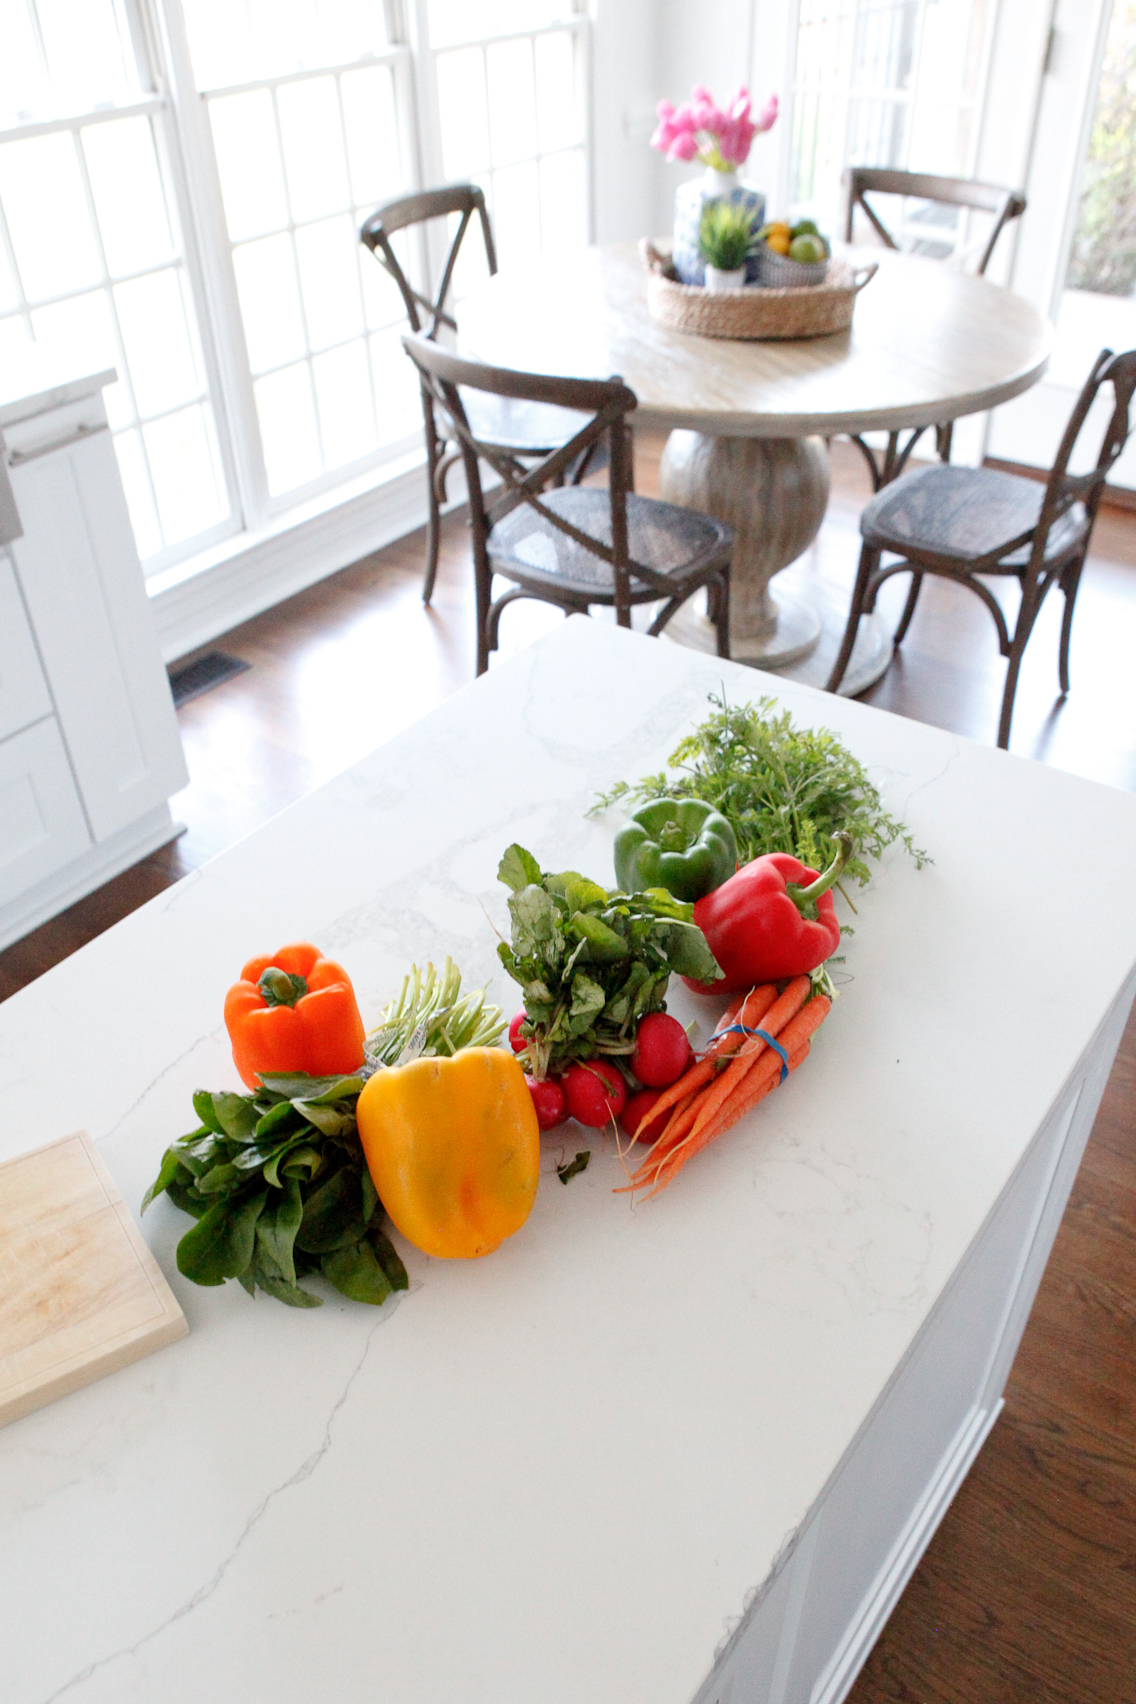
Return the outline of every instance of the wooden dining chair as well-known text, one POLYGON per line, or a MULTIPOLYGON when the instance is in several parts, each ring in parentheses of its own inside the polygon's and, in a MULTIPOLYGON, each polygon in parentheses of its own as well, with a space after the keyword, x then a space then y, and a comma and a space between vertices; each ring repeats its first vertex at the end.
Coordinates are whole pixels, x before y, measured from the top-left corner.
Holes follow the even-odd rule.
POLYGON ((734 533, 725 523, 690 509, 635 495, 631 489, 631 435, 627 416, 638 406, 635 394, 617 377, 596 381, 530 374, 492 367, 461 358, 418 333, 401 339, 434 405, 446 413, 456 433, 468 483, 476 589, 478 675, 486 671, 490 652, 497 648, 501 614, 514 600, 529 598, 552 603, 569 615, 598 606, 614 607, 618 624, 629 628, 633 606, 662 603, 648 630, 657 636, 680 606, 700 588, 706 588, 719 656, 729 657, 729 565, 734 533), (531 468, 478 435, 468 401, 478 396, 575 410, 586 422, 571 438, 531 468), (609 449, 608 486, 559 485, 566 470, 604 439, 609 449), (501 479, 501 489, 486 500, 479 471, 483 462, 501 479), (494 601, 494 575, 514 583, 494 601))
MULTIPOLYGON (((446 307, 463 242, 474 218, 478 222, 489 274, 497 274, 496 251, 483 191, 473 183, 459 183, 398 198, 377 209, 361 226, 360 239, 387 271, 400 291, 412 331, 435 339, 443 327, 456 332, 456 321, 446 307), (458 219, 433 297, 427 298, 412 286, 390 240, 396 233, 421 226, 431 220, 456 215, 458 219)), ((478 434, 506 454, 521 460, 542 459, 576 433, 583 421, 561 409, 498 398, 485 398, 476 413, 478 434)), ((422 399, 427 459, 428 503, 427 554, 422 601, 430 604, 437 571, 440 537, 440 510, 446 499, 446 477, 462 456, 446 414, 438 411, 424 385, 422 399)), ((565 477, 579 479, 586 467, 570 467, 565 477)))
MULTIPOLYGON (((843 200, 842 225, 844 240, 851 243, 857 209, 861 210, 884 246, 895 251, 901 247, 883 222, 877 209, 866 199, 868 195, 894 196, 975 210, 992 215, 992 224, 973 271, 983 276, 1003 228, 1025 211, 1026 199, 1020 192, 979 181, 874 167, 848 167, 842 177, 843 200)), ((851 438, 865 458, 875 492, 902 472, 918 440, 929 427, 913 428, 901 447, 899 431, 890 432, 882 460, 860 434, 851 438)), ((949 462, 954 423, 949 421, 934 427, 937 453, 942 462, 949 462)))
POLYGON ((1131 400, 1136 383, 1136 349, 1117 356, 1106 348, 1098 357, 1069 419, 1055 461, 1045 483, 989 469, 937 465, 909 473, 883 489, 865 506, 860 523, 863 545, 845 633, 826 690, 837 691, 848 665, 862 614, 873 611, 880 586, 895 574, 909 570, 913 578, 894 642, 898 647, 908 630, 925 574, 939 575, 963 585, 983 599, 995 622, 1001 654, 1008 659, 997 745, 1008 747, 1014 698, 1023 654, 1043 601, 1051 588, 1058 586, 1064 597, 1058 668, 1061 697, 1069 691, 1068 653, 1075 598, 1105 482, 1128 437, 1131 400), (1078 476, 1067 471, 1070 457, 1098 391, 1107 383, 1113 387, 1113 410, 1093 469, 1078 476), (1014 576, 1020 583, 1020 604, 1012 635, 999 600, 984 582, 986 576, 1014 576), (881 567, 884 552, 896 554, 900 559, 881 567))

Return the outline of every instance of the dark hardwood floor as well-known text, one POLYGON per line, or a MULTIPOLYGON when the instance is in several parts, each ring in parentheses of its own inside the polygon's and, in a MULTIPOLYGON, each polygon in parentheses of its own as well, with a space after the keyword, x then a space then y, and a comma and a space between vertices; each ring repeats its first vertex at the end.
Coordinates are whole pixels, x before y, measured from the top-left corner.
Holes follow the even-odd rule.
MULTIPOLYGON (((1006 1394, 1006 1407, 850 1695, 857 1704, 1136 1704, 1136 1019, 1130 1021, 1006 1394)), ((0 998, 6 997, 164 888, 423 714, 473 675, 472 586, 463 518, 448 518, 434 605, 420 604, 422 534, 411 535, 226 635, 219 645, 249 662, 252 669, 185 706, 179 716, 192 782, 173 802, 186 834, 0 955, 0 998)), ((1012 750, 1125 789, 1136 789, 1136 706, 1131 659, 1136 631, 1136 515, 1104 511, 1078 601, 1071 656, 1072 690, 1065 704, 1057 700, 1056 661, 1060 608, 1051 599, 1027 652, 1015 712, 1012 750)), ((866 698, 880 706, 993 744, 1004 671, 988 614, 960 588, 932 580, 925 589, 901 655, 866 698)), ((803 570, 836 587, 850 587, 858 550, 857 518, 868 493, 864 470, 849 445, 835 444, 830 512, 803 570)), ((502 623, 502 655, 514 651, 562 619, 545 605, 514 605, 502 623)), ((644 435, 636 447, 639 489, 652 491, 662 440, 644 435)), ((893 581, 887 592, 901 604, 904 588, 893 581)))

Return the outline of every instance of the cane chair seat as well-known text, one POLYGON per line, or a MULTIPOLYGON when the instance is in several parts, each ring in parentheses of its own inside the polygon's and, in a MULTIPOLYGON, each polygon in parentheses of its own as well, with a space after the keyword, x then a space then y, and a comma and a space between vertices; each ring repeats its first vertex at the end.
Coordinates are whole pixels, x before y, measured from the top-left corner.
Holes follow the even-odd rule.
POLYGON ((587 414, 549 404, 528 402, 521 399, 498 397, 465 389, 460 392, 471 430, 481 442, 521 459, 544 457, 576 435, 589 419, 587 414))
MULTIPOLYGON (((1047 488, 1038 482, 986 468, 975 469, 943 464, 905 475, 882 491, 866 505, 861 518, 862 537, 874 547, 903 554, 914 549, 922 555, 966 565, 973 571, 988 573, 1017 573, 1029 564, 1029 544, 1040 517, 1047 488)), ((1043 562, 1050 567, 1079 549, 1091 525, 1082 503, 1076 503, 1054 521, 1046 536, 1043 562)))
MULTIPOLYGON (((486 546, 494 571, 527 586, 546 588, 561 602, 578 597, 581 605, 615 603, 614 575, 611 565, 528 508, 516 509, 491 528, 486 546)), ((731 533, 726 525, 696 511, 628 493, 627 500, 628 549, 632 560, 667 576, 679 595, 688 580, 700 586, 711 569, 729 560, 731 533)), ((546 492, 542 504, 609 549, 612 545, 611 502, 606 489, 567 487, 546 492)), ((632 571, 629 576, 629 601, 636 605, 660 600, 659 588, 645 584, 632 571)))

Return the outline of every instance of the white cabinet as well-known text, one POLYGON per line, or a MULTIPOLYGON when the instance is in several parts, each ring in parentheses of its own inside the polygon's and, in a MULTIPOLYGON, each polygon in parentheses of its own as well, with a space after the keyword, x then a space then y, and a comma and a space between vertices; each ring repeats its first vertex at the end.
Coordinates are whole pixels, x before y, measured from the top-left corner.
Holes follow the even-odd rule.
POLYGON ((167 800, 188 779, 167 677, 161 661, 100 390, 106 374, 0 405, 6 499, 23 531, 0 550, 0 948, 166 841, 175 833, 167 800))

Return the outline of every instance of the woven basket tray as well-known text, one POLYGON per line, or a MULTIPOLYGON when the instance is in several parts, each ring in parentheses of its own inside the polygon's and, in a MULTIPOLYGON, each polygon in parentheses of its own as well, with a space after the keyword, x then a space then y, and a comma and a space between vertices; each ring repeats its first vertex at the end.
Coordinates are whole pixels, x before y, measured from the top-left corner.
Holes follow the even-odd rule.
POLYGON ((844 330, 851 324, 856 296, 878 270, 874 262, 855 269, 839 258, 831 260, 823 284, 782 288, 751 286, 712 294, 704 288, 681 285, 673 272, 669 252, 644 238, 639 249, 649 270, 648 305, 652 317, 673 329, 701 336, 743 340, 810 338, 844 330))

